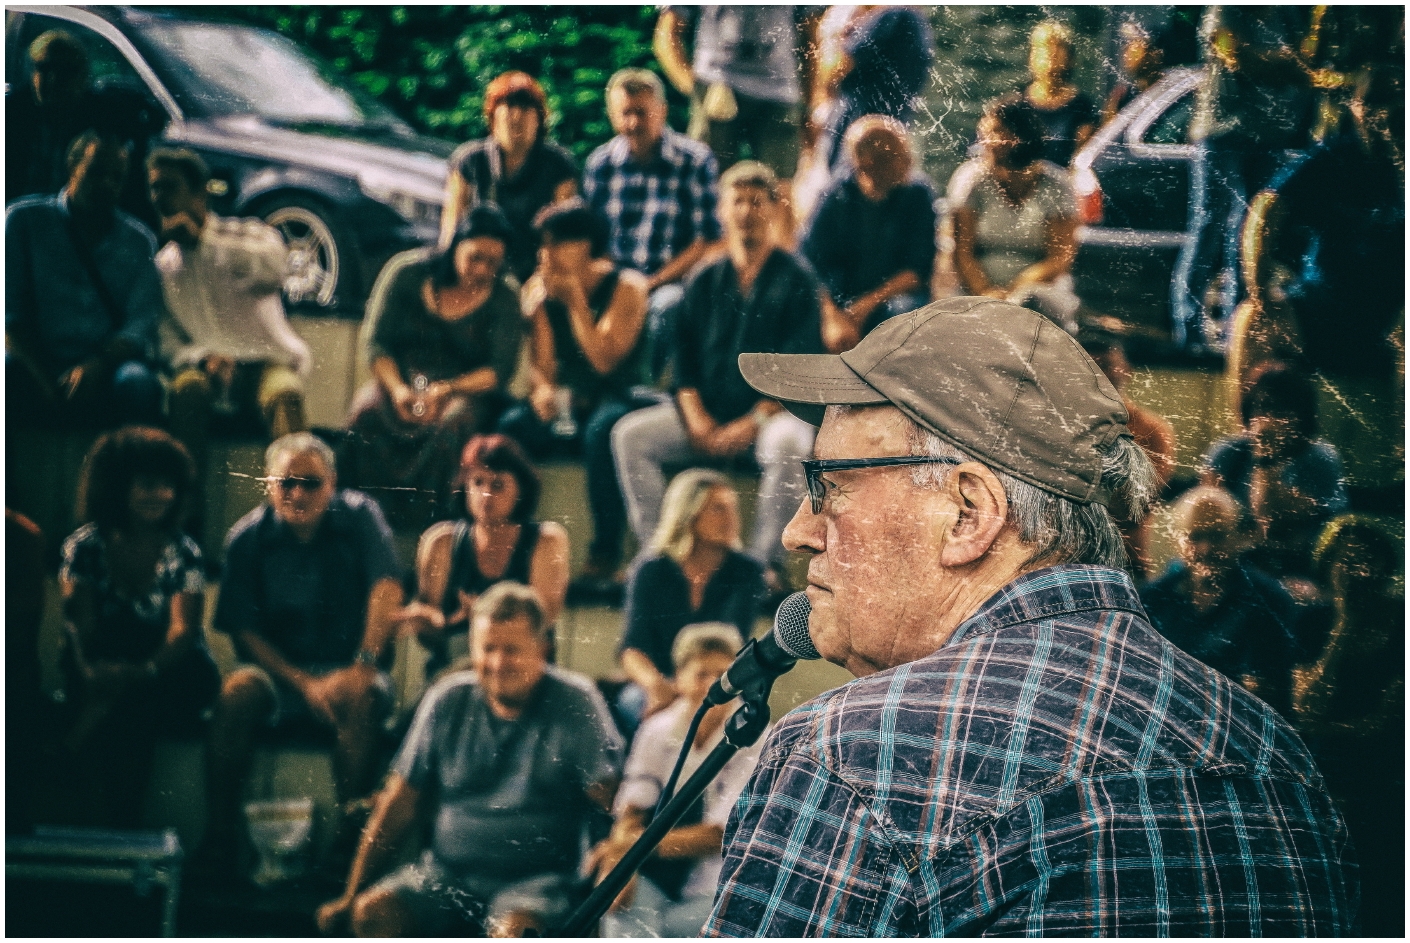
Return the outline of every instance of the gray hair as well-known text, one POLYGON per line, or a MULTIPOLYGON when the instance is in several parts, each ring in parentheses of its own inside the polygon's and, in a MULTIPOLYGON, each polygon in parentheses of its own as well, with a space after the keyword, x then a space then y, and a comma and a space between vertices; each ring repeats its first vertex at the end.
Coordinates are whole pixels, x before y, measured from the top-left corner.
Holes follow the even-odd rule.
POLYGON ((478 597, 472 607, 472 619, 496 623, 505 623, 520 617, 527 618, 533 634, 539 641, 546 641, 548 637, 543 603, 537 590, 524 584, 506 580, 495 584, 478 597))
POLYGON ((265 473, 272 476, 276 467, 285 456, 309 454, 316 454, 325 464, 330 472, 336 473, 336 466, 334 452, 328 444, 313 434, 305 431, 288 434, 277 439, 267 448, 265 455, 265 473))
POLYGON ((606 86, 605 92, 608 97, 619 88, 627 95, 650 93, 657 99, 664 101, 666 96, 664 84, 657 74, 645 68, 625 68, 618 71, 611 76, 606 86))
POLYGON ((691 660, 707 654, 718 653, 732 658, 744 646, 744 640, 737 627, 731 624, 722 622, 703 622, 689 625, 683 628, 675 638, 671 652, 673 665, 678 672, 691 660))
MULTIPOLYGON (((1144 451, 1128 437, 1122 436, 1102 454, 1100 490, 1107 495, 1112 510, 1095 501, 1083 504, 1044 490, 963 451, 905 416, 909 454, 977 462, 989 468, 1003 485, 1008 503, 1007 521, 1022 542, 1034 549, 1024 566, 1028 570, 1065 563, 1086 564, 1122 569, 1128 565, 1127 553, 1113 512, 1131 521, 1143 520, 1159 489, 1154 469, 1144 451)), ((912 481, 919 487, 941 487, 945 482, 953 466, 938 464, 915 467, 912 471, 912 481)))
POLYGON ((669 556, 679 563, 684 561, 694 546, 693 526, 711 491, 718 487, 733 490, 729 480, 719 472, 708 469, 696 468, 681 472, 673 479, 664 496, 659 522, 651 540, 650 550, 654 554, 669 556))

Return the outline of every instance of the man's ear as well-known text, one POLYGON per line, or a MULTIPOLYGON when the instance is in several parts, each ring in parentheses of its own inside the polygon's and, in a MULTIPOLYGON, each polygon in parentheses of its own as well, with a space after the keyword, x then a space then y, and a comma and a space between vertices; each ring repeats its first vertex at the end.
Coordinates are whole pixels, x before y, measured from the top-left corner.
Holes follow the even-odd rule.
POLYGON ((948 567, 964 566, 981 558, 994 546, 1006 523, 1008 507, 1007 497, 1002 484, 991 470, 976 462, 966 462, 953 469, 946 482, 946 491, 957 511, 950 517, 941 556, 941 564, 948 567))

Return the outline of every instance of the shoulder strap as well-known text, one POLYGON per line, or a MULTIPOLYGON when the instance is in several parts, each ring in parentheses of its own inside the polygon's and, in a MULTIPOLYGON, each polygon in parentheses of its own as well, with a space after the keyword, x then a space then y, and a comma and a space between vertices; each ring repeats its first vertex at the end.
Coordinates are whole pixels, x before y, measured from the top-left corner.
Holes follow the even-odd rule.
POLYGON ((79 259, 96 291, 115 331, 120 329, 125 322, 125 316, 113 298, 98 269, 90 247, 83 240, 77 226, 77 222, 73 214, 65 208, 66 227, 79 259))
POLYGON ((473 553, 470 545, 471 536, 469 521, 461 520, 456 523, 452 538, 446 587, 441 604, 442 611, 448 615, 458 609, 458 597, 455 591, 465 585, 465 568, 473 563, 473 553))

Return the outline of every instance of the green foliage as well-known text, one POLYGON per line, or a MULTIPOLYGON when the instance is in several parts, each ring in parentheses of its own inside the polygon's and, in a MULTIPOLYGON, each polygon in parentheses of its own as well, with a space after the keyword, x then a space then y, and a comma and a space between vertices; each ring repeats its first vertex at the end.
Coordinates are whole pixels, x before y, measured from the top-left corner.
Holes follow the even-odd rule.
MULTIPOLYGON (((457 142, 487 134, 483 112, 484 88, 500 73, 517 68, 539 79, 549 99, 553 136, 580 160, 612 135, 604 109, 604 85, 614 70, 630 66, 657 67, 650 46, 656 10, 649 6, 395 6, 373 7, 288 6, 201 7, 198 15, 264 26, 294 39, 321 56, 356 84, 423 132, 457 142)), ((672 126, 684 127, 686 103, 672 92, 672 126)), ((183 15, 194 15, 194 8, 182 8, 183 15)))

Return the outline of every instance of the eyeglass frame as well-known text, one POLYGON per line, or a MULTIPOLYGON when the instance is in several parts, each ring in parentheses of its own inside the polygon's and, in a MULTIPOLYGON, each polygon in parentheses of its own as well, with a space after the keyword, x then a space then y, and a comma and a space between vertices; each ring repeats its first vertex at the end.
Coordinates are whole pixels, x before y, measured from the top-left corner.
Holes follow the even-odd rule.
POLYGON ((894 456, 858 459, 803 460, 802 463, 813 515, 821 514, 826 494, 821 475, 831 472, 869 468, 929 464, 962 464, 968 460, 950 457, 916 456, 894 456))

